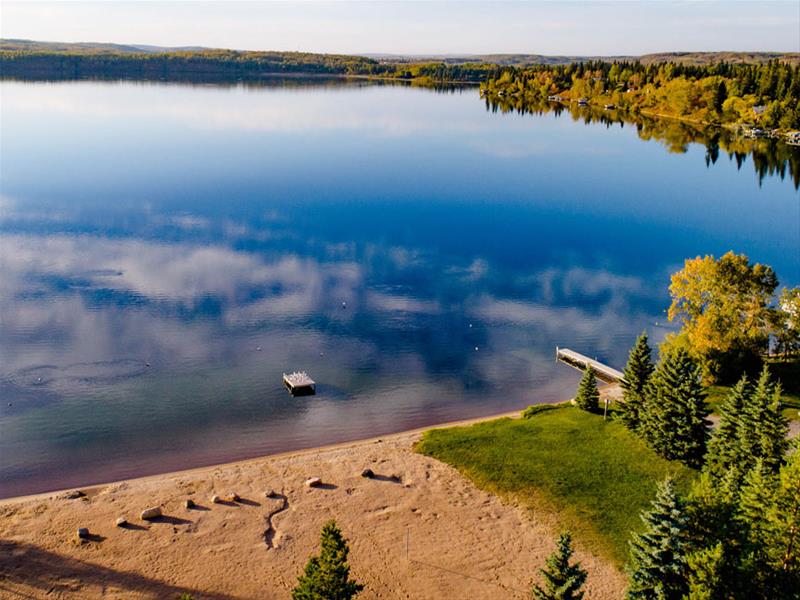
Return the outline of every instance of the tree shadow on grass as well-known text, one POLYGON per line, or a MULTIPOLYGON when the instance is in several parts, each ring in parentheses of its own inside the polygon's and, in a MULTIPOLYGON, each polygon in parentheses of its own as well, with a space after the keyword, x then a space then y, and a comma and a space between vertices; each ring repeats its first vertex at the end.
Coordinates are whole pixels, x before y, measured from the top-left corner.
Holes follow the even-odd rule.
POLYGON ((9 540, 0 540, 0 579, 6 587, 19 584, 41 590, 41 596, 52 593, 56 598, 62 593, 73 591, 71 582, 77 579, 87 586, 107 587, 111 586, 132 592, 149 595, 152 599, 167 599, 176 597, 183 593, 189 593, 204 600, 234 600, 233 596, 174 586, 168 583, 137 573, 114 570, 103 566, 52 552, 28 543, 9 540))

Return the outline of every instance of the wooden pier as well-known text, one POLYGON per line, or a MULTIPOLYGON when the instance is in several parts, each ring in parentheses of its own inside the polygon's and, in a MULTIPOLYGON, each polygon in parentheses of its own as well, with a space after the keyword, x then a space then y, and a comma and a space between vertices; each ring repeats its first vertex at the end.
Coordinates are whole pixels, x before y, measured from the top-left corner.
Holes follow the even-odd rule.
POLYGON ((299 396, 314 395, 316 391, 316 385, 314 381, 304 372, 294 372, 290 374, 283 373, 283 381, 290 393, 294 396, 299 396))
POLYGON ((588 366, 593 370, 597 378, 607 383, 617 383, 623 379, 623 373, 586 356, 569 349, 556 347, 556 360, 583 371, 588 366))

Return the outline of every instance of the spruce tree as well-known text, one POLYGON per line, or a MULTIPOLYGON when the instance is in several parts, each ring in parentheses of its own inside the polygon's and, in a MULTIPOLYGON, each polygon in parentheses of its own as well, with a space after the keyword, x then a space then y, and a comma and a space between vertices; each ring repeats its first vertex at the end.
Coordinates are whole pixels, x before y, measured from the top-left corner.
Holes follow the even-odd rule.
POLYGON ((771 562, 777 570, 777 588, 785 591, 794 590, 795 598, 800 597, 800 447, 797 447, 781 470, 777 487, 774 491, 774 503, 767 513, 769 528, 768 549, 771 562))
POLYGON ((594 372, 588 365, 579 384, 575 399, 575 402, 578 407, 589 412, 598 412, 599 408, 599 392, 597 386, 594 372))
POLYGON ((778 477, 765 468, 761 459, 757 459, 755 465, 745 476, 739 499, 738 508, 735 519, 742 529, 741 540, 742 552, 740 568, 743 574, 742 580, 749 589, 748 597, 772 600, 773 595, 767 591, 774 588, 775 572, 774 566, 770 564, 770 549, 773 542, 771 517, 775 515, 774 510, 778 477))
POLYGON ((723 545, 721 542, 709 548, 705 548, 689 554, 687 558, 688 574, 688 593, 685 600, 726 600, 730 597, 727 591, 725 558, 723 545))
POLYGON ((765 467, 776 474, 783 463, 788 447, 787 435, 788 431, 788 423, 781 411, 782 407, 780 402, 781 390, 779 385, 773 380, 767 367, 765 366, 750 397, 743 407, 739 423, 738 440, 738 459, 741 466, 746 471, 753 467, 756 459, 762 459, 765 467))
POLYGON ((349 600, 353 598, 362 590, 363 586, 349 579, 349 566, 347 562, 349 550, 346 540, 334 521, 330 520, 323 527, 320 540, 321 550, 320 555, 310 558, 292 593, 292 600, 349 600))
POLYGON ((756 458, 760 456, 760 423, 767 409, 774 392, 774 385, 769 375, 768 369, 764 367, 754 389, 744 406, 740 420, 738 436, 740 445, 739 452, 741 457, 748 461, 747 470, 752 466, 756 458))
POLYGON ((645 438, 654 450, 663 457, 672 460, 680 460, 691 466, 700 465, 705 453, 710 424, 706 417, 709 412, 705 404, 706 393, 700 381, 700 369, 685 350, 678 349, 667 353, 659 363, 648 385, 648 394, 646 416, 643 426, 645 438))
POLYGON ((760 453, 764 466, 774 472, 778 472, 786 457, 789 447, 789 440, 788 436, 789 426, 788 420, 783 416, 781 399, 782 391, 780 384, 774 387, 773 396, 766 409, 758 429, 760 453))
POLYGON ((587 572, 581 568, 579 563, 569 564, 573 553, 570 534, 565 532, 560 535, 556 551, 547 558, 545 569, 539 569, 544 579, 544 586, 534 585, 532 592, 535 600, 582 600, 584 593, 581 589, 587 578, 587 572))
POLYGON ((651 356, 651 350, 648 344, 648 338, 646 332, 642 332, 631 351, 623 373, 624 377, 620 383, 623 391, 623 401, 619 407, 621 419, 627 428, 633 431, 638 430, 641 424, 647 386, 654 369, 651 356))
POLYGON ((643 513, 641 517, 645 525, 645 531, 640 534, 633 534, 630 544, 630 561, 628 566, 629 586, 626 597, 629 600, 680 600, 688 591, 687 577, 688 519, 684 511, 683 503, 676 492, 672 480, 668 478, 659 484, 651 509, 643 513))
POLYGON ((749 543, 754 551, 762 551, 766 544, 768 531, 767 510, 773 503, 777 481, 777 476, 769 471, 764 465, 761 459, 757 459, 755 464, 745 476, 739 499, 736 518, 744 526, 749 543))
POLYGON ((741 427, 742 412, 751 395, 751 387, 745 374, 733 388, 720 405, 720 418, 719 425, 713 434, 709 443, 706 459, 706 470, 714 479, 718 481, 728 476, 732 470, 740 470, 742 464, 741 457, 741 449, 739 441, 739 434, 741 427))

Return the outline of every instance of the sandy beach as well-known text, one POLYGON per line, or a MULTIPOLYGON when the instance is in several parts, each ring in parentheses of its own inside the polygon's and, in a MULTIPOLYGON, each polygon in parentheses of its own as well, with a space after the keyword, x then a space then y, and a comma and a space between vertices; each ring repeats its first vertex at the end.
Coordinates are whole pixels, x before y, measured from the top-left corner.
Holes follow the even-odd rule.
MULTIPOLYGON (((85 495, 75 498, 69 491, 5 500, 0 503, 0 596, 7 598, 171 598, 188 591, 197 599, 287 599, 308 557, 318 550, 318 534, 324 521, 334 517, 350 541, 352 575, 366 586, 361 598, 526 598, 537 570, 554 547, 557 530, 553 514, 532 514, 479 490, 449 466, 413 452, 412 447, 422 434, 419 430, 363 441, 80 489, 85 495), (142 510, 160 505, 164 516, 151 522, 140 519, 142 510), (211 503, 211 495, 225 496, 234 493, 241 498, 236 502, 211 503), (78 527, 88 527, 91 538, 79 543, 76 533, 78 527), (321 477, 323 485, 312 489, 303 484, 310 477, 321 477), (126 529, 115 526, 119 516, 130 521, 126 529), (371 479, 360 476, 364 469, 371 469, 376 475, 371 479), (188 498, 197 504, 192 510, 183 505, 188 498)), ((578 547, 577 557, 589 571, 587 597, 599 600, 621 598, 625 578, 614 565, 578 547)))

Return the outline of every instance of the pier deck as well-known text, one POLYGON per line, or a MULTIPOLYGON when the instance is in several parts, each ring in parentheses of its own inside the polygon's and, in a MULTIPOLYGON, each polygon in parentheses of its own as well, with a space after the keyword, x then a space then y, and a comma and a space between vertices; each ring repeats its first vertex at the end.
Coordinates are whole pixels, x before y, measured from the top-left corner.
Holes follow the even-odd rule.
POLYGON ((597 378, 608 383, 617 383, 623 379, 623 373, 606 365, 579 353, 569 349, 556 347, 556 360, 583 371, 588 365, 595 373, 597 378))

